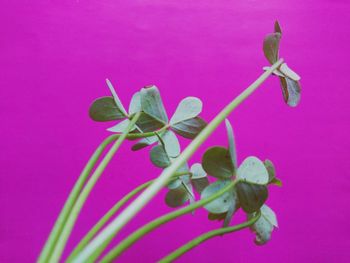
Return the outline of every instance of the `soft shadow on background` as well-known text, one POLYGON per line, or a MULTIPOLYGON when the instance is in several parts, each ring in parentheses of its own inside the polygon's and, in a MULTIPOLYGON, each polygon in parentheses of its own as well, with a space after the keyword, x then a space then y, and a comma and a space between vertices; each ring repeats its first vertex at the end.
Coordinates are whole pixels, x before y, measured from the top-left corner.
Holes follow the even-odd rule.
MULTIPOLYGON (((349 157, 350 150, 349 89, 349 48, 350 3, 346 1, 163 1, 2 1, 0 11, 0 92, 1 104, 0 196, 1 208, 0 231, 0 262, 33 262, 38 255, 61 207, 82 168, 95 148, 108 134, 105 130, 109 125, 91 122, 87 113, 92 99, 109 94, 103 79, 109 77, 126 105, 133 93, 145 85, 154 84, 159 87, 169 114, 173 113, 178 102, 185 96, 199 96, 204 102, 203 118, 209 120, 228 102, 253 81, 267 64, 261 49, 264 35, 272 31, 274 20, 279 19, 284 34, 281 43, 281 55, 302 77, 302 100, 299 107, 292 109, 284 104, 277 79, 271 78, 247 101, 230 116, 236 134, 239 162, 249 155, 272 159, 284 184, 282 188, 272 187, 268 204, 277 212, 280 226, 266 246, 258 247, 253 244, 254 235, 247 230, 208 241, 181 258, 178 262, 221 262, 349 262, 350 230, 348 204, 350 200, 349 157)), ((99 217, 121 197, 136 186, 158 175, 160 171, 150 164, 147 150, 135 153, 130 151, 131 143, 126 143, 109 166, 89 198, 68 245, 68 251, 99 217)), ((205 211, 198 211, 195 216, 189 215, 162 227, 136 244, 121 257, 121 262, 138 262, 141 254, 143 262, 153 262, 200 233, 219 226, 216 222, 207 221, 205 211)), ((164 191, 138 215, 121 233, 118 240, 141 224, 171 210, 163 203, 164 191)), ((227 145, 225 130, 221 127, 204 146, 227 145)), ((191 162, 200 160, 204 147, 191 162)))

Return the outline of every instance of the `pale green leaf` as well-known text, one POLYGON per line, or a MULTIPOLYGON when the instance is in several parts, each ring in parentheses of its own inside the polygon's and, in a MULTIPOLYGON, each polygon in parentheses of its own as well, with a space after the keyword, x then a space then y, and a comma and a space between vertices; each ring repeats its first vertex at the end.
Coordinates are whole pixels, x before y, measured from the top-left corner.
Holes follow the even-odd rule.
POLYGON ((158 89, 156 86, 147 86, 149 87, 142 88, 140 94, 141 106, 142 110, 150 116, 165 124, 166 123, 168 122, 168 118, 158 89))
POLYGON ((241 180, 246 181, 251 183, 264 185, 268 183, 269 179, 268 171, 262 161, 255 157, 251 156, 251 157, 246 158, 243 162, 239 167, 237 171, 237 178, 241 180))
POLYGON ((172 181, 168 183, 167 187, 170 189, 174 189, 180 187, 178 186, 182 185, 182 180, 178 178, 179 179, 172 180, 172 181))
POLYGON ((141 111, 141 105, 140 92, 136 92, 133 96, 130 102, 129 109, 129 115, 132 115, 136 113, 141 111))
MULTIPOLYGON (((269 241, 271 237, 271 233, 272 233, 274 227, 273 226, 269 221, 267 221, 265 217, 261 216, 260 217, 250 228, 256 235, 255 242, 258 245, 262 245, 269 241)), ((255 215, 253 214, 249 214, 248 216, 248 220, 249 219, 255 215)))
POLYGON ((230 156, 232 163, 233 164, 236 169, 237 167, 237 156, 235 142, 234 136, 233 129, 231 125, 231 124, 228 119, 225 119, 226 128, 229 142, 229 150, 230 156))
POLYGON ((236 202, 232 202, 227 212, 224 220, 223 227, 227 227, 229 226, 233 216, 236 210, 237 206, 236 202))
MULTIPOLYGON (((204 206, 204 208, 210 212, 210 213, 219 214, 227 212, 232 203, 236 201, 230 190, 219 197, 215 199, 211 202, 204 206)), ((207 198, 211 196, 228 185, 231 181, 229 180, 220 180, 216 182, 212 184, 211 184, 204 189, 201 194, 201 199, 203 199, 207 198)))
POLYGON ((179 187, 174 189, 168 190, 170 191, 166 194, 165 201, 168 206, 174 208, 181 206, 187 201, 189 200, 189 196, 185 187, 181 186, 179 187))
POLYGON ((165 149, 167 153, 170 157, 177 157, 180 153, 180 145, 178 139, 175 134, 171 130, 167 130, 165 133, 163 133, 161 137, 163 141, 165 149))
POLYGON ((194 117, 196 118, 189 119, 173 125, 171 127, 176 133, 186 138, 193 139, 197 136, 206 125, 206 122, 202 119, 199 117, 194 117))
POLYGON ((225 148, 221 147, 210 147, 205 153, 202 158, 202 165, 204 170, 209 174, 217 178, 224 179, 230 178, 233 176, 234 172, 234 167, 231 161, 230 155, 229 151, 225 148))
POLYGON ((202 104, 201 100, 195 97, 187 97, 180 102, 175 112, 170 121, 171 126, 172 125, 181 122, 185 120, 191 119, 199 115, 202 110, 202 104))
POLYGON ((200 193, 209 185, 209 181, 207 177, 206 173, 202 167, 200 163, 196 163, 192 165, 190 170, 192 174, 191 180, 194 187, 197 192, 200 193))
MULTIPOLYGON (((129 126, 130 122, 130 120, 129 119, 125 119, 114 126, 110 128, 106 129, 111 132, 120 133, 124 132, 125 129, 129 126)), ((131 128, 130 131, 133 131, 135 128, 135 126, 131 128)))
POLYGON ((170 165, 171 163, 170 159, 169 158, 162 145, 157 145, 153 147, 150 153, 151 160, 154 165, 161 168, 164 168, 170 165))
POLYGON ((291 69, 290 69, 286 63, 284 63, 279 67, 279 71, 285 75, 283 76, 285 76, 295 81, 299 81, 301 79, 299 75, 291 69))
POLYGON ((276 214, 275 213, 271 208, 266 205, 263 205, 260 210, 261 212, 261 216, 262 216, 271 224, 275 227, 278 227, 278 223, 276 214))
POLYGON ((117 106, 124 115, 127 116, 127 113, 118 96, 111 82, 107 79, 106 78, 106 82, 111 92, 115 102, 117 106))
POLYGON ((120 111, 120 110, 116 105, 114 99, 111 97, 103 97, 96 99, 92 104, 89 110, 89 115, 93 120, 102 122, 106 121, 110 121, 123 119, 127 117, 120 111))

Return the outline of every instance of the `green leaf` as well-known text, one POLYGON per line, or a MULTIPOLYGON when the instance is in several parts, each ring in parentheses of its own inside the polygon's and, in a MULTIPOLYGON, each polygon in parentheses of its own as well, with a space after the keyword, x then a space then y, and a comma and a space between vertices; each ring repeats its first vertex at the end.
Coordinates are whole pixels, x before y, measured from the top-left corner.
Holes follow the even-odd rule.
POLYGON ((168 122, 168 118, 158 89, 156 86, 149 86, 141 89, 140 97, 141 101, 141 106, 142 110, 150 116, 165 124, 166 123, 168 122))
POLYGON ((144 148, 158 141, 158 140, 157 136, 150 136, 152 137, 147 137, 140 140, 135 144, 133 145, 131 149, 134 151, 136 151, 144 148))
POLYGON ((164 144, 165 150, 170 157, 177 157, 180 153, 180 145, 178 140, 175 134, 171 130, 168 130, 161 136, 161 140, 162 138, 164 144))
MULTIPOLYGON (((232 203, 237 201, 232 193, 232 191, 227 191, 229 192, 226 192, 222 195, 211 202, 204 206, 204 208, 210 212, 210 213, 219 214, 227 212, 232 203)), ((227 186, 231 181, 229 180, 219 180, 212 184, 211 184, 204 189, 201 194, 201 199, 203 199, 207 198, 211 196, 223 188, 227 186)))
POLYGON ((208 219, 212 221, 216 220, 221 221, 225 219, 226 218, 227 212, 219 214, 209 213, 208 214, 208 219))
MULTIPOLYGON (((107 129, 107 131, 118 133, 122 133, 129 125, 130 124, 130 120, 129 119, 125 119, 114 126, 110 128, 107 129)), ((135 125, 134 127, 129 130, 131 131, 135 130, 135 125)))
POLYGON ((92 104, 89 110, 89 112, 90 118, 96 121, 102 122, 109 121, 118 120, 126 118, 126 117, 120 110, 116 105, 114 99, 111 97, 103 97, 96 99, 92 104))
POLYGON ((141 103, 140 92, 136 92, 133 96, 130 102, 129 109, 129 115, 132 115, 136 113, 141 111, 141 103))
POLYGON ((275 172, 275 168, 273 164, 270 160, 266 159, 264 162, 264 165, 268 172, 269 178, 269 183, 276 177, 275 172))
POLYGON ((190 170, 192 174, 192 183, 195 189, 198 193, 200 193, 209 185, 209 181, 207 177, 206 173, 202 167, 200 163, 196 163, 192 165, 190 170))
POLYGON ((237 162, 237 157, 235 143, 234 135, 232 126, 228 119, 225 119, 226 128, 229 142, 229 150, 230 156, 232 163, 236 169, 238 167, 237 162))
POLYGON ((166 194, 165 201, 168 206, 174 208, 181 206, 187 201, 189 200, 189 197, 186 189, 182 186, 179 187, 175 189, 172 189, 166 194))
POLYGON ((272 184, 273 184, 277 186, 282 187, 282 185, 283 185, 281 180, 277 178, 275 178, 269 183, 272 184))
POLYGON ((234 203, 232 203, 227 212, 224 222, 223 227, 228 227, 236 210, 236 202, 234 203))
POLYGON ((187 97, 180 102, 175 112, 170 121, 171 126, 172 125, 181 122, 185 120, 191 119, 199 115, 202 110, 202 104, 201 100, 195 97, 187 97))
POLYGON ((173 180, 169 183, 168 183, 167 187, 170 189, 174 189, 180 187, 178 186, 182 185, 182 180, 178 178, 179 179, 173 180))
MULTIPOLYGON (((260 212, 261 210, 261 215, 259 219, 252 225, 251 229, 256 235, 255 243, 258 245, 262 245, 269 241, 274 227, 278 227, 277 219, 275 213, 267 206, 265 205, 261 207, 260 212)), ((249 214, 251 215, 248 215, 248 219, 252 217, 253 215, 249 214)))
POLYGON ((194 139, 201 131, 206 125, 205 121, 199 117, 194 117, 196 118, 189 119, 173 125, 171 127, 176 133, 186 138, 190 139, 194 139))
POLYGON ((137 127, 143 132, 150 132, 155 131, 161 128, 165 125, 164 123, 143 112, 142 112, 140 116, 140 117, 136 123, 137 127))
POLYGON ((237 171, 237 178, 251 183, 265 185, 268 183, 269 179, 268 171, 262 161, 255 157, 251 156, 251 157, 246 158, 243 162, 239 167, 237 171))
POLYGON ((106 82, 111 92, 115 102, 117 106, 124 115, 127 116, 127 113, 118 96, 113 86, 109 80, 107 79, 106 78, 106 82))
POLYGON ((271 64, 273 64, 278 61, 279 55, 279 44, 281 36, 281 34, 279 33, 271 33, 273 34, 269 34, 265 37, 263 45, 263 49, 265 56, 271 64))
POLYGON ((161 168, 164 168, 170 165, 171 163, 170 159, 169 158, 162 145, 157 145, 153 147, 150 153, 151 160, 154 165, 161 168))
POLYGON ((239 202, 243 210, 248 213, 252 213, 259 210, 260 208, 268 198, 268 192, 267 187, 263 185, 253 184, 243 182, 239 182, 236 187, 237 191, 237 194, 239 202))
POLYGON ((278 21, 275 21, 274 28, 275 33, 280 33, 282 36, 282 31, 278 21))
POLYGON ((285 76, 295 81, 299 81, 301 79, 299 75, 291 69, 288 67, 286 63, 284 63, 279 67, 279 71, 285 76))
POLYGON ((287 77, 280 77, 280 80, 282 87, 283 96, 285 101, 289 106, 294 107, 298 105, 300 100, 301 87, 298 81, 295 81, 287 77))
POLYGON ((231 178, 234 172, 234 167, 231 161, 230 155, 229 151, 225 148, 215 146, 217 147, 212 147, 208 149, 205 153, 202 158, 202 165, 204 170, 209 174, 215 177, 220 179, 224 179, 231 178))

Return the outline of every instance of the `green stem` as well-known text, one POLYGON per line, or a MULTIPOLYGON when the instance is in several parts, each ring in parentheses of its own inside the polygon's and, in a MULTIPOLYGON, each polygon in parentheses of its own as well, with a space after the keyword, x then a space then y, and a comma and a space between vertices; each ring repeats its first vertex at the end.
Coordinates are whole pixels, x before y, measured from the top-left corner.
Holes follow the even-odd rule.
POLYGON ((203 206, 207 204, 215 199, 219 197, 226 192, 230 190, 236 185, 238 181, 233 181, 225 187, 219 191, 207 198, 203 199, 188 206, 170 213, 169 213, 154 220, 142 227, 137 230, 130 235, 119 244, 115 247, 103 258, 100 263, 111 262, 123 252, 142 237, 156 228, 180 216, 191 212, 198 208, 203 206))
POLYGON ((179 248, 174 251, 170 254, 160 260, 159 263, 165 263, 172 262, 178 258, 185 253, 202 243, 207 240, 216 236, 221 236, 221 235, 237 231, 247 227, 249 227, 255 223, 260 217, 260 213, 259 211, 256 215, 247 221, 243 223, 239 224, 235 226, 222 228, 210 231, 199 236, 195 238, 179 248))
POLYGON ((130 130, 139 118, 141 113, 137 113, 133 118, 129 124, 127 128, 117 140, 108 152, 89 179, 76 201, 68 217, 60 235, 55 246, 51 256, 49 260, 50 263, 54 262, 58 262, 61 256, 71 232, 77 218, 88 196, 102 173, 105 169, 107 165, 110 161, 123 142, 126 138, 130 130))
POLYGON ((153 181, 154 180, 151 180, 139 186, 130 192, 125 196, 110 209, 93 227, 83 238, 78 244, 70 255, 68 259, 67 258, 67 262, 71 262, 78 254, 90 241, 101 229, 110 219, 121 207, 137 194, 143 190, 150 185, 153 181))
POLYGON ((115 140, 115 135, 111 135, 104 140, 95 151, 84 168, 73 188, 57 219, 53 228, 37 261, 39 263, 47 262, 48 257, 51 255, 54 246, 70 212, 73 206, 91 171, 105 149, 111 142, 115 140))
POLYGON ((118 217, 116 218, 99 233, 80 254, 75 262, 84 262, 102 245, 115 234, 119 232, 121 228, 131 220, 166 184, 174 173, 188 160, 203 143, 229 115, 232 111, 253 93, 272 73, 276 69, 283 63, 283 59, 281 59, 274 64, 267 70, 255 81, 230 103, 207 125, 176 159, 170 166, 166 168, 156 180, 137 198, 126 208, 122 211, 118 217))

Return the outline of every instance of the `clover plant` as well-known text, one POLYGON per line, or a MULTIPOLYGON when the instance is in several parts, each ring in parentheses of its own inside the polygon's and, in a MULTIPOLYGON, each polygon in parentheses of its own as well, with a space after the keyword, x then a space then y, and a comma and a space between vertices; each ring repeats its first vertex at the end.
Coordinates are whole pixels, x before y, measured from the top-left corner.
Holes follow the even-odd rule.
POLYGON ((251 229, 255 235, 255 243, 261 245, 270 240, 273 229, 278 227, 276 214, 266 203, 269 196, 268 189, 271 185, 281 186, 282 182, 277 178, 274 164, 268 159, 263 161, 254 156, 248 156, 239 164, 237 160, 236 144, 232 126, 228 118, 231 112, 254 92, 271 74, 277 76, 281 83, 283 98, 287 105, 294 107, 300 102, 300 77, 280 58, 279 49, 282 32, 280 25, 275 21, 274 32, 266 36, 263 42, 263 52, 271 66, 262 67, 265 72, 230 103, 208 123, 199 116, 202 110, 202 101, 195 97, 187 97, 180 101, 173 115, 169 118, 157 87, 153 85, 143 87, 133 95, 127 111, 111 82, 106 80, 111 95, 96 99, 90 107, 89 114, 92 120, 99 122, 114 122, 108 130, 112 134, 102 142, 90 159, 69 196, 37 262, 55 262, 59 261, 78 216, 88 196, 109 162, 125 140, 137 140, 132 147, 133 151, 148 149, 151 163, 162 170, 159 176, 149 180, 128 193, 105 214, 78 243, 67 259, 67 262, 111 262, 143 236, 160 226, 186 213, 192 213, 203 206, 208 212, 208 219, 223 221, 222 228, 212 230, 197 237, 163 258, 159 262, 170 262, 206 240, 210 238, 247 228, 251 229), (174 210, 142 226, 111 249, 100 259, 101 254, 105 251, 115 235, 164 187, 168 189, 164 197, 165 204, 174 210), (213 146, 205 150, 200 163, 190 163, 190 158, 219 125, 225 121, 228 141, 227 146, 213 146), (247 221, 237 224, 232 224, 236 220, 234 216, 240 210, 246 214, 247 221), (178 136, 192 140, 182 152, 178 136), (126 208, 117 215, 123 205, 131 199, 135 199, 126 208), (108 151, 102 159, 102 153, 108 151))

